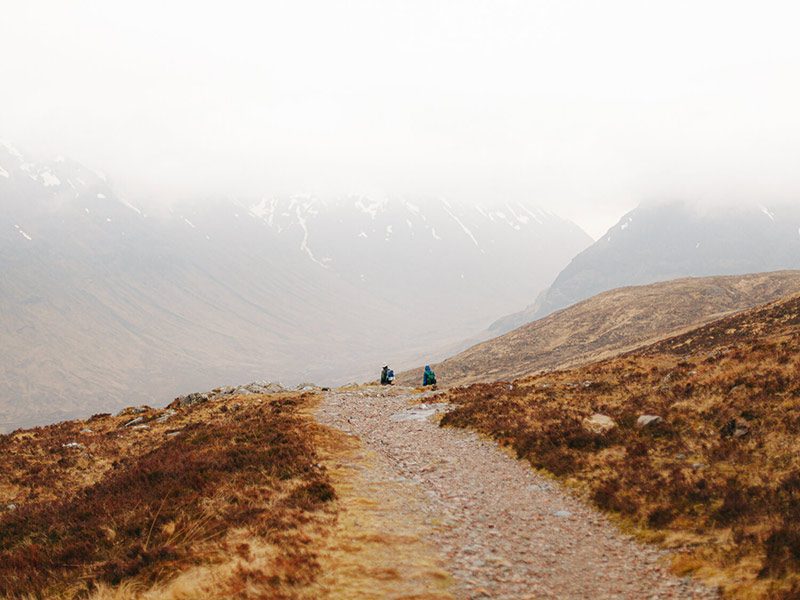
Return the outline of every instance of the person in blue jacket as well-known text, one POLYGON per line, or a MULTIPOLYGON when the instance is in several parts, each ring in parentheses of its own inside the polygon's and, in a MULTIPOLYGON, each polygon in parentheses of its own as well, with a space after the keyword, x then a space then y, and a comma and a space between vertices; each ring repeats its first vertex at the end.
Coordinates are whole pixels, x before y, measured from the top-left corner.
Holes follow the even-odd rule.
POLYGON ((431 370, 430 366, 426 365, 425 370, 423 376, 423 386, 432 385, 436 385, 436 380, 434 372, 431 370))

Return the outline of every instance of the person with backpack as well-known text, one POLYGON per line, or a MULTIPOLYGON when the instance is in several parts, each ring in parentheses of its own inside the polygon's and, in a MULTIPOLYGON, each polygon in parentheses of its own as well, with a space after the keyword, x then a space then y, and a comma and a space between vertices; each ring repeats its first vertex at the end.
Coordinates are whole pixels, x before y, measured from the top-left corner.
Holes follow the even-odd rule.
POLYGON ((423 374, 423 386, 432 385, 436 385, 436 380, 434 372, 431 370, 430 366, 426 365, 425 370, 423 374))
POLYGON ((380 383, 382 385, 388 385, 389 383, 389 374, 390 370, 388 366, 389 365, 384 365, 381 372, 380 383))

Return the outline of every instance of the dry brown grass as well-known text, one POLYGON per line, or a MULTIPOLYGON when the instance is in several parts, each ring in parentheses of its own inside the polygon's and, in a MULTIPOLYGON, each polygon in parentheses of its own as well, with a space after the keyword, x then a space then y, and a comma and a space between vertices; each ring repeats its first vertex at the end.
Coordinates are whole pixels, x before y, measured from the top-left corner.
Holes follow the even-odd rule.
POLYGON ((453 599, 449 591, 451 579, 442 560, 425 540, 426 536, 434 535, 436 526, 427 522, 419 500, 403 486, 389 479, 375 466, 374 457, 365 451, 359 439, 339 431, 319 429, 317 439, 317 447, 339 496, 334 503, 337 513, 337 519, 327 538, 317 548, 321 573, 309 590, 311 597, 335 600, 371 600, 375 598, 388 598, 426 600, 442 600, 453 599))
POLYGON ((72 422, 0 436, 0 506, 17 505, 0 515, 0 595, 11 598, 307 598, 306 591, 320 571, 314 549, 333 524, 335 492, 314 450, 313 427, 306 415, 312 394, 217 399, 182 410, 169 421, 157 421, 166 411, 150 410, 143 414, 148 430, 123 427, 133 416, 97 416, 85 422, 72 422), (71 442, 81 443, 82 449, 64 446, 71 442))
POLYGON ((479 384, 449 391, 446 399, 461 406, 442 420, 443 425, 470 426, 490 435, 536 466, 557 476, 600 507, 619 516, 623 525, 676 550, 675 569, 682 573, 693 573, 721 585, 728 595, 739 598, 792 598, 800 596, 800 349, 800 297, 795 296, 765 307, 727 318, 637 352, 584 367, 537 376, 507 384, 479 384), (591 433, 581 425, 584 418, 597 412, 612 417, 619 427, 606 434, 591 433), (645 414, 658 415, 665 420, 657 427, 637 428, 636 417, 645 414), (735 438, 734 431, 747 426, 747 434, 735 438))

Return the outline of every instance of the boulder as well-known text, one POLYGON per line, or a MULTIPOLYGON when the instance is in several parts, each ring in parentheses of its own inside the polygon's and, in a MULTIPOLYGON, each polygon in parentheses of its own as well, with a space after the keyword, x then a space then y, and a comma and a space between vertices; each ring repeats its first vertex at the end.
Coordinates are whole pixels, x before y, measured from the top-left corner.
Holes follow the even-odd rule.
POLYGON ((128 407, 118 412, 115 416, 122 416, 127 415, 142 414, 152 409, 146 406, 139 406, 137 407, 128 407))
POLYGON ((657 425, 663 423, 662 417, 655 415, 642 415, 637 418, 636 425, 637 427, 642 428, 652 427, 657 425))
POLYGON ((605 434, 614 429, 617 425, 610 417, 600 414, 595 414, 590 417, 585 418, 582 423, 583 427, 590 432, 598 434, 605 434))
POLYGON ((208 401, 210 398, 210 393, 193 393, 186 395, 177 397, 169 406, 170 408, 175 407, 183 407, 183 408, 208 401))

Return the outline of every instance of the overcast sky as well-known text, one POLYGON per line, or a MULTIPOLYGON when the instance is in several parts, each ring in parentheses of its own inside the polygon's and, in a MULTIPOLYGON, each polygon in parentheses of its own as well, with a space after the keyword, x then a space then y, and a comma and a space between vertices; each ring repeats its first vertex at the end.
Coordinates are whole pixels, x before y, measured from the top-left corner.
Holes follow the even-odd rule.
POLYGON ((138 1, 3 2, 0 19, 0 136, 28 150, 65 154, 107 173, 126 195, 163 200, 213 194, 266 196, 301 192, 325 195, 348 193, 436 195, 467 201, 525 197, 576 221, 595 238, 641 200, 676 197, 714 201, 741 199, 800 201, 800 2, 716 0, 490 1, 462 0, 297 0, 256 2, 138 1))

